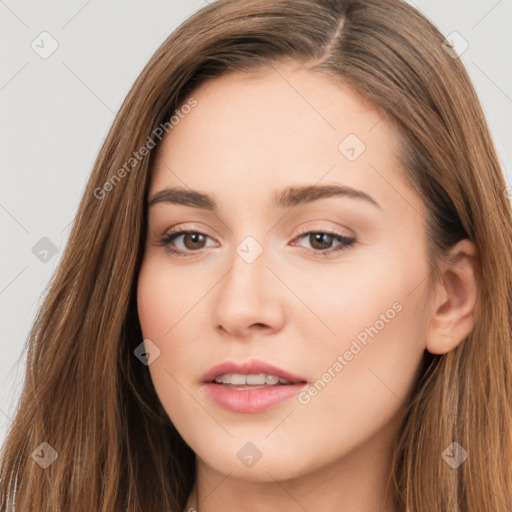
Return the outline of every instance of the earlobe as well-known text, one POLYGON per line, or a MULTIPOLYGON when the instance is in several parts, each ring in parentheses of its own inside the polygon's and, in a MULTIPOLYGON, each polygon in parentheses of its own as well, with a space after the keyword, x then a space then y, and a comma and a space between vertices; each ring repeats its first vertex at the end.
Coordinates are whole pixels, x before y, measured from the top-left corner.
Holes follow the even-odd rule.
POLYGON ((457 243, 450 251, 449 258, 441 263, 442 282, 436 284, 433 292, 431 314, 426 339, 426 349, 433 354, 444 354, 453 349, 464 340, 474 327, 478 304, 477 303, 481 272, 478 251, 474 243, 466 239, 457 243))

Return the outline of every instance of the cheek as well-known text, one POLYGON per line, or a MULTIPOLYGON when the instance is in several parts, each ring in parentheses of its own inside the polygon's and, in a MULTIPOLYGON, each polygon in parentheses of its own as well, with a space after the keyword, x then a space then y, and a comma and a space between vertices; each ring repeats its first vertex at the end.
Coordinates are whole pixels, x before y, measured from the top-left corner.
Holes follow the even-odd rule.
POLYGON ((303 339, 312 344, 322 345, 324 349, 330 347, 334 350, 347 349, 354 337, 359 336, 362 343, 373 338, 371 333, 389 331, 389 325, 399 323, 405 315, 400 311, 415 298, 407 295, 417 283, 416 276, 421 274, 420 268, 409 268, 396 264, 396 255, 388 255, 375 252, 371 258, 348 260, 337 268, 333 267, 318 270, 315 275, 287 275, 288 282, 293 282, 294 291, 308 309, 301 308, 299 303, 290 313, 290 322, 300 325, 303 339))
POLYGON ((166 342, 176 333, 175 325, 179 317, 175 313, 183 302, 176 292, 176 282, 172 287, 166 282, 165 273, 162 267, 150 260, 144 262, 140 270, 137 288, 137 306, 139 320, 144 340, 149 340, 157 346, 160 352, 159 356, 148 366, 156 391, 164 407, 168 411, 169 402, 174 395, 173 390, 175 383, 172 377, 175 363, 180 360, 181 353, 179 348, 186 346, 183 344, 166 342))
POLYGON ((164 288, 159 285, 159 273, 155 266, 150 263, 143 261, 139 274, 137 286, 137 307, 139 320, 144 338, 149 338, 156 337, 156 334, 161 332, 163 328, 162 323, 162 316, 160 310, 165 302, 162 301, 165 295, 164 288))
POLYGON ((183 386, 189 388, 191 378, 189 369, 197 366, 197 351, 194 344, 195 334, 191 329, 194 315, 193 305, 197 303, 197 292, 201 290, 198 284, 191 284, 184 274, 170 268, 156 258, 149 258, 144 260, 139 273, 137 288, 137 310, 143 338, 151 340, 160 350, 160 354, 148 367, 157 395, 169 416, 179 413, 179 403, 187 400, 187 395, 182 396, 183 386))
POLYGON ((137 306, 139 319, 142 331, 145 338, 165 339, 170 338, 177 322, 186 315, 192 304, 195 296, 194 285, 182 278, 182 273, 178 270, 170 271, 169 266, 156 257, 146 258, 141 267, 137 287, 137 306))
MULTIPOLYGON (((276 445, 288 446, 292 438, 298 442, 299 438, 305 443, 311 442, 310 433, 319 431, 323 434, 314 436, 315 451, 327 460, 331 454, 342 454, 358 443, 371 438, 388 425, 398 428, 410 392, 418 376, 418 371, 424 351, 423 339, 424 334, 419 326, 417 306, 419 294, 407 296, 409 289, 404 282, 377 297, 364 293, 348 302, 344 302, 346 309, 331 317, 332 325, 338 334, 335 342, 324 343, 316 353, 308 352, 315 375, 311 386, 300 396, 295 405, 293 420, 290 416, 289 428, 276 432, 273 441, 276 445)), ((292 455, 293 442, 290 446, 290 459, 292 455)))
POLYGON ((341 405, 347 399, 351 409, 373 404, 377 410, 387 394, 393 400, 404 400, 416 378, 417 370, 424 352, 425 340, 426 311, 424 306, 428 301, 428 293, 424 277, 428 277, 428 269, 424 261, 419 258, 407 261, 403 254, 381 255, 371 263, 366 262, 360 267, 368 270, 359 272, 354 267, 350 267, 351 272, 332 273, 325 285, 309 283, 308 306, 323 320, 322 335, 314 335, 320 324, 317 318, 313 324, 309 318, 301 320, 297 316, 302 336, 311 346, 304 348, 318 381, 317 390, 311 389, 312 396, 304 396, 304 401, 316 401, 319 408, 341 405), (365 396, 364 401, 352 402, 353 396, 365 396))

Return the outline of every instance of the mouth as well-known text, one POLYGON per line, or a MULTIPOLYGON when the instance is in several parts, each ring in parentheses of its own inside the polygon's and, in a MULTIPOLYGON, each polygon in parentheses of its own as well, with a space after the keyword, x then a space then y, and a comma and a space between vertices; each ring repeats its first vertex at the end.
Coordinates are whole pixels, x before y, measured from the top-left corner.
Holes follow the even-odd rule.
POLYGON ((287 371, 265 362, 253 360, 245 363, 226 362, 215 366, 204 375, 202 379, 205 391, 213 402, 225 409, 235 412, 244 413, 252 413, 261 412, 286 400, 297 394, 307 383, 306 379, 297 376, 287 371))
POLYGON ((269 386, 288 385, 307 382, 307 380, 279 367, 264 361, 254 360, 250 360, 245 362, 226 361, 214 366, 201 377, 202 383, 215 383, 228 386, 244 386, 244 390, 249 386, 267 387, 269 386))

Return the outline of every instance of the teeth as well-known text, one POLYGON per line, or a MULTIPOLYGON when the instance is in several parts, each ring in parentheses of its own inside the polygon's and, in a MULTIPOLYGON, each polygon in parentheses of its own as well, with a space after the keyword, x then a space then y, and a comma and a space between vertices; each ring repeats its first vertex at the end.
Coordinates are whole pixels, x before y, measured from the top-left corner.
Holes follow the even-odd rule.
POLYGON ((258 385, 262 385, 266 383, 266 378, 265 374, 257 374, 253 375, 246 375, 248 376, 239 375, 242 384, 258 385))
POLYGON ((220 375, 215 378, 215 382, 224 384, 239 385, 265 385, 272 386, 279 383, 287 385, 293 384, 292 382, 286 379, 278 377, 274 375, 258 374, 252 374, 248 375, 240 374, 231 374, 226 374, 220 375))
POLYGON ((269 376, 265 376, 265 383, 268 385, 275 385, 279 382, 279 378, 277 376, 267 375, 269 376))
POLYGON ((246 384, 246 378, 244 375, 238 374, 231 374, 230 383, 236 385, 242 385, 246 384))

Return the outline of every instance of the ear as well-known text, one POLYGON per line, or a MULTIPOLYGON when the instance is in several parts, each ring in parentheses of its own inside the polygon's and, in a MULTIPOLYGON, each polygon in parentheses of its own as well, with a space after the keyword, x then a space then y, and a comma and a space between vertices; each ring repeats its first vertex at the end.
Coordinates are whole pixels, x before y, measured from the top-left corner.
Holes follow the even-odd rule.
POLYGON ((433 354, 444 354, 456 347, 473 330, 477 309, 477 299, 480 282, 480 264, 478 252, 474 243, 467 239, 459 242, 451 249, 447 260, 443 260, 440 267, 442 278, 441 282, 435 284, 426 342, 426 349, 433 354))

